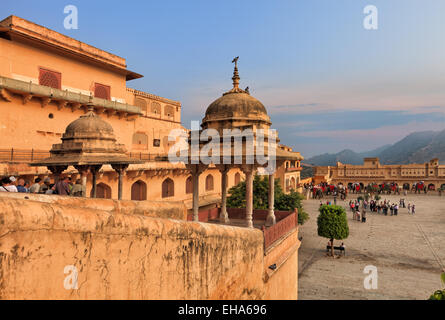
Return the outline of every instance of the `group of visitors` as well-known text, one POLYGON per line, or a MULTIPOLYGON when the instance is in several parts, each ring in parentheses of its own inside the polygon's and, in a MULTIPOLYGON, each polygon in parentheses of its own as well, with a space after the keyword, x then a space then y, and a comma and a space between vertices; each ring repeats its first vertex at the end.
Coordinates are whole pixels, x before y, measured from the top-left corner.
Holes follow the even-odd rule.
POLYGON ((56 183, 51 183, 51 179, 47 177, 42 180, 41 178, 36 178, 31 186, 30 181, 23 178, 17 178, 13 176, 7 177, 3 177, 0 182, 0 192, 16 192, 23 193, 46 194, 71 195, 74 196, 82 196, 86 188, 82 184, 81 180, 77 179, 75 183, 73 183, 71 177, 66 176, 62 175, 56 183))
POLYGON ((366 201, 363 201, 362 205, 362 209, 360 212, 360 201, 356 200, 352 200, 349 202, 349 206, 351 211, 353 215, 353 220, 360 221, 363 223, 367 222, 366 221, 366 211, 368 204, 366 201))
POLYGON ((389 211, 391 215, 398 215, 399 209, 400 208, 399 204, 395 203, 391 203, 385 199, 386 200, 382 201, 371 200, 369 205, 370 207, 371 212, 375 212, 379 214, 382 213, 387 216, 389 211))

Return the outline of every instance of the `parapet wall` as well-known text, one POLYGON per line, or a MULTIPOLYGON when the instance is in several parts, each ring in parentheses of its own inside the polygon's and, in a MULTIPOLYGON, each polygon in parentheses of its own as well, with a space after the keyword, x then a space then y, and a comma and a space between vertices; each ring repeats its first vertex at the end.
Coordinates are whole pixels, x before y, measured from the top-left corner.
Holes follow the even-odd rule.
POLYGON ((104 210, 105 206, 98 201, 95 209, 91 203, 80 208, 76 202, 85 200, 54 196, 45 198, 53 201, 40 201, 28 199, 17 199, 15 195, 0 196, 0 299, 273 299, 279 297, 285 299, 296 299, 298 263, 295 251, 290 252, 292 265, 287 265, 287 255, 281 255, 298 242, 296 230, 288 240, 277 244, 276 258, 271 252, 264 255, 263 236, 260 230, 145 216, 140 214, 124 214, 114 210, 104 210), (278 267, 273 275, 267 275, 267 265, 277 262, 278 267), (77 271, 77 289, 72 289, 73 270, 77 271), (278 290, 282 283, 286 283, 285 290, 278 290))

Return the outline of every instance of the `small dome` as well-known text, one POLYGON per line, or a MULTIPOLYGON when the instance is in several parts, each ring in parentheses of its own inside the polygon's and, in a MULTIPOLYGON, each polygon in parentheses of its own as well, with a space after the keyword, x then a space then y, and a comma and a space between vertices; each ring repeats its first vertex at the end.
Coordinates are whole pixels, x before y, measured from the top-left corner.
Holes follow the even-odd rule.
POLYGON ((97 137, 102 137, 107 138, 114 137, 114 132, 112 127, 110 124, 103 120, 92 111, 89 111, 78 119, 74 121, 67 126, 64 134, 62 139, 64 139, 83 136, 92 138, 97 137))
POLYGON ((210 104, 206 111, 203 123, 211 121, 218 121, 229 120, 229 118, 258 121, 262 121, 270 123, 270 119, 264 106, 260 101, 243 91, 239 90, 239 92, 228 92, 210 104))

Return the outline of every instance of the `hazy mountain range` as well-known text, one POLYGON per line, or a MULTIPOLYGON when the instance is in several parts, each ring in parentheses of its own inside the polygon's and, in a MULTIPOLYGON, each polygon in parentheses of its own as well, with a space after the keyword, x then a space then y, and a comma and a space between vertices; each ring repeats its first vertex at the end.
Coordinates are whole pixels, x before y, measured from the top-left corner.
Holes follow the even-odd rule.
POLYGON ((445 162, 445 130, 441 131, 429 131, 415 132, 408 135, 399 141, 391 145, 386 145, 370 151, 358 153, 348 149, 342 151, 334 154, 327 153, 315 156, 304 160, 305 163, 317 166, 335 166, 338 161, 347 164, 363 164, 363 158, 368 157, 378 157, 381 164, 396 164, 423 163, 437 157, 441 162, 445 162))

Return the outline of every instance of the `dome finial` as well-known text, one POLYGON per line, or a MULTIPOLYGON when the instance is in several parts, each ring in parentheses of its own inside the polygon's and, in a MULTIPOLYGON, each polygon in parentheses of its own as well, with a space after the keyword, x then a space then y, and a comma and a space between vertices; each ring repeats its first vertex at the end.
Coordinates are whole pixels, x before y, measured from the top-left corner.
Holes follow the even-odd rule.
POLYGON ((232 60, 233 61, 231 62, 235 64, 234 69, 234 73, 232 78, 233 82, 233 87, 234 89, 238 89, 239 85, 239 81, 240 79, 237 66, 237 62, 239 58, 239 55, 232 60))

